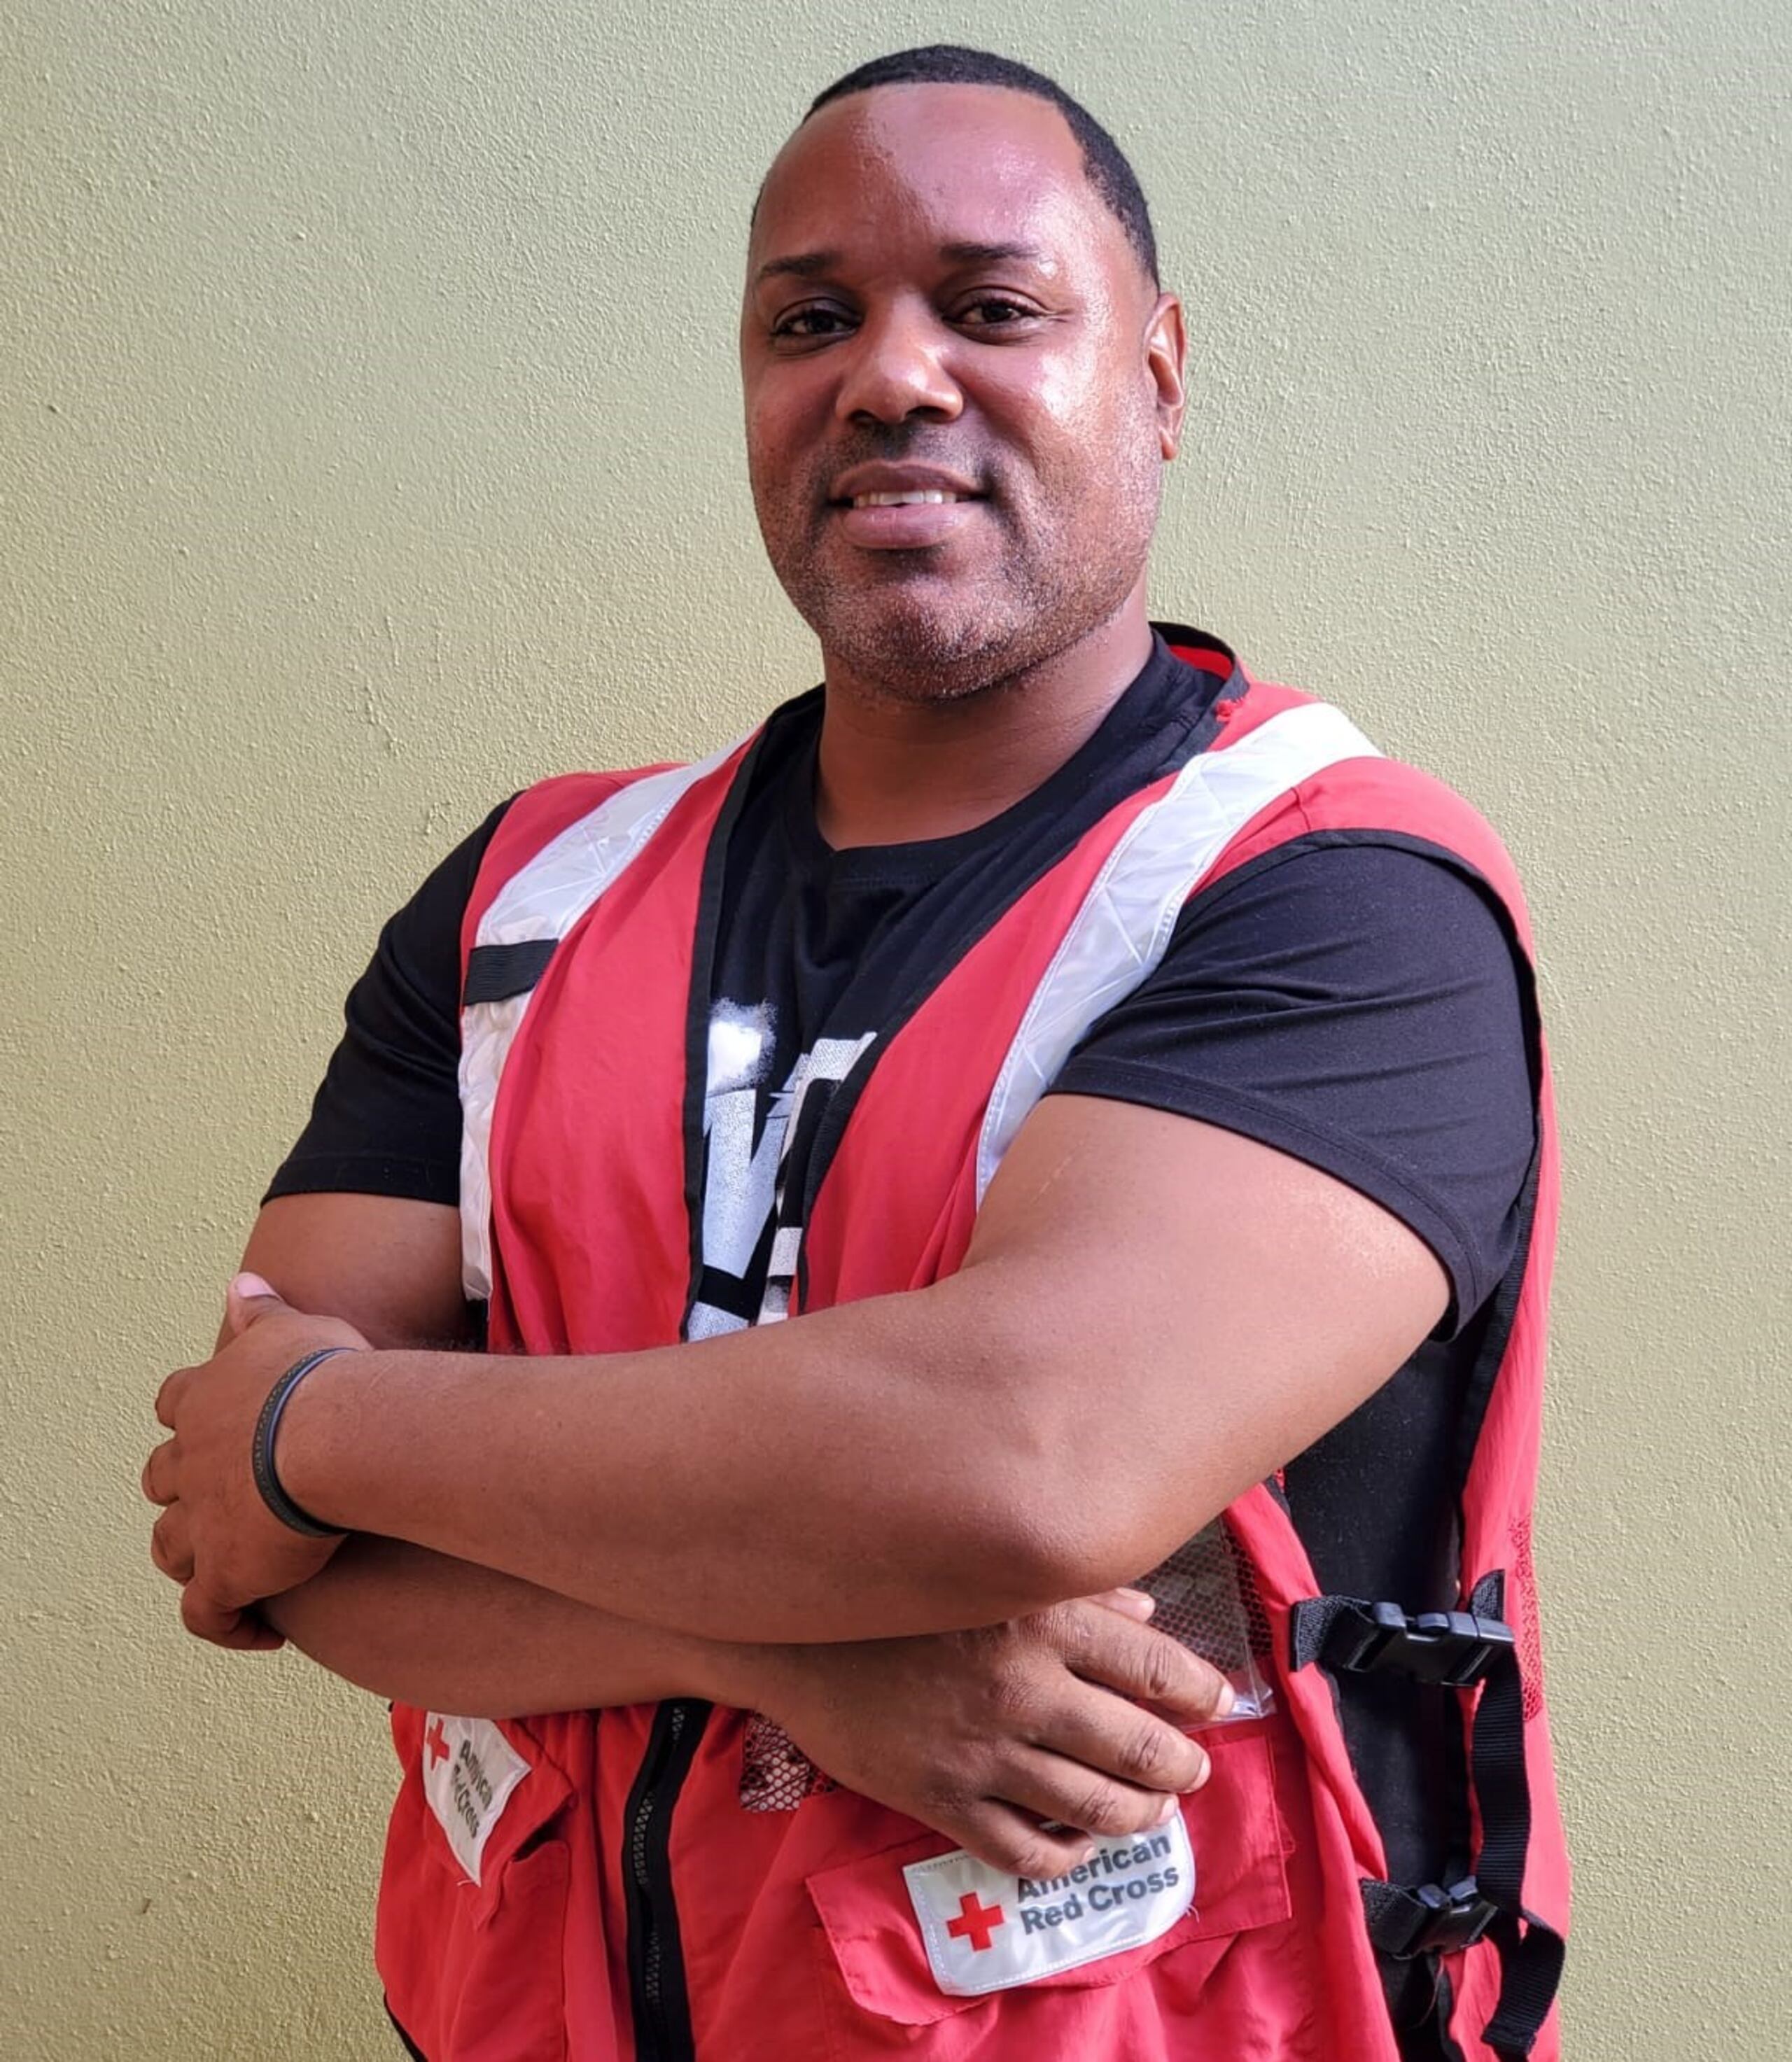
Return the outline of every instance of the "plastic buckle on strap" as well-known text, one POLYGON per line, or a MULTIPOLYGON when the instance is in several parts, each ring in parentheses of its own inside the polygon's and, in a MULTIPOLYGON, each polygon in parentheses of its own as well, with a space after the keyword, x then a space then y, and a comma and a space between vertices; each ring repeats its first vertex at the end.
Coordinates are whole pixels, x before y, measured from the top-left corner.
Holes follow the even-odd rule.
POLYGON ((1421 1955, 1457 1952, 1479 1941, 1497 1914, 1497 1908, 1481 1894, 1476 1879, 1470 1876, 1446 1887, 1432 1884, 1414 1887, 1370 1883, 1363 1885, 1372 1942, 1380 1953, 1397 1960, 1408 1960, 1421 1955))
POLYGON ((1514 1636, 1510 1627, 1500 1620, 1458 1611, 1426 1613, 1411 1617, 1392 1603, 1377 1603, 1362 1611, 1344 1612, 1333 1622, 1320 1653, 1320 1663, 1329 1670, 1363 1673, 1392 1669, 1422 1683, 1465 1688, 1483 1679, 1501 1654, 1513 1649, 1514 1636))

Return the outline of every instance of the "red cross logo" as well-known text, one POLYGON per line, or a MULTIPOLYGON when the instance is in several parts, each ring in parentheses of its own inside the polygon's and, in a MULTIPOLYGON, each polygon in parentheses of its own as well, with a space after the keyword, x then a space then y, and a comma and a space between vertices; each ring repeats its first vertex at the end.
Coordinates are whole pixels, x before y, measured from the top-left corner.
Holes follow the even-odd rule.
POLYGON ((1006 1923, 1005 1915, 1001 1907, 984 1907, 975 1892, 966 1892, 960 1900, 960 1916, 947 1923, 946 1931, 950 1936, 969 1940, 974 1952, 982 1952, 991 1947, 994 1930, 1006 1923))
POLYGON ((443 1720, 437 1715, 426 1737, 426 1745, 429 1748, 432 1766, 448 1758, 449 1751, 445 1738, 443 1720))

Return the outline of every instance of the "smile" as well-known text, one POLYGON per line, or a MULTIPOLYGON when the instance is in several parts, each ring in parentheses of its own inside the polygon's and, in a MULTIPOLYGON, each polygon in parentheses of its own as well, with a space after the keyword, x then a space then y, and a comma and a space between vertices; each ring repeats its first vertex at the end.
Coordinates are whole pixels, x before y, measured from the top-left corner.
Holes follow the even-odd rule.
POLYGON ((974 498, 954 493, 930 490, 914 490, 898 492, 866 493, 853 496, 850 504, 855 508, 943 504, 974 498))
POLYGON ((968 533, 979 524, 988 503, 982 495, 932 485, 871 488, 844 495, 833 503, 830 513, 842 540, 850 546, 875 552, 926 552, 968 533))

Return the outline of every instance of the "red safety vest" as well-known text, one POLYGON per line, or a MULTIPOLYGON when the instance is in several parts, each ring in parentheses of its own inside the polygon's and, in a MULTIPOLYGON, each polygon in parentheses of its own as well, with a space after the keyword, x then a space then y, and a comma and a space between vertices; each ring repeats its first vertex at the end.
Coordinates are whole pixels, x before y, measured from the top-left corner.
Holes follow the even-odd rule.
MULTIPOLYGON (((1543 1081, 1529 1235, 1496 1306, 1462 1477, 1460 1611, 1415 1620, 1385 1600, 1323 1597, 1276 1482, 1254 1488, 1151 1579, 1163 1625, 1186 1632, 1249 1687, 1244 1716, 1208 1730, 1213 1775, 1164 1835, 1103 1843, 1091 1866, 1048 1884, 995 1875, 910 1819, 823 1783, 765 1720, 689 1702, 495 1723, 398 1707, 392 1723, 404 1779, 389 1830, 376 1953, 393 2017, 428 2062, 781 2061, 897 2055, 937 2062, 1072 2057, 1397 2062, 1381 1973, 1389 1957, 1429 1957, 1456 2056, 1557 2055, 1553 2000, 1567 1917, 1567 1863, 1550 1773, 1529 1540, 1557 1181, 1547 1081, 1543 1081), (1455 1685, 1474 1875, 1450 1886, 1389 1884, 1382 1840, 1348 1757, 1335 1685, 1364 1667, 1455 1685)), ((492 1350, 591 1354, 665 1346, 685 1336, 697 1288, 689 1197, 701 1193, 702 1037, 721 850, 749 740, 701 766, 549 780, 512 804, 490 844, 466 917, 463 1053, 464 1262, 468 1293, 488 1297, 492 1350)), ((1283 843, 1332 831, 1374 836, 1445 853, 1491 887, 1529 953, 1518 885, 1497 839, 1469 806, 1427 776, 1380 757, 1335 710, 1230 672, 1215 744, 1114 808, 1026 892, 890 1035, 874 1040, 834 1092, 810 1195, 784 1200, 798 1257, 794 1310, 926 1286, 957 1268, 1000 1155, 1084 1029, 1154 965, 1187 898, 1283 843)), ((1224 673, 1230 658, 1201 648, 1179 656, 1224 673)))

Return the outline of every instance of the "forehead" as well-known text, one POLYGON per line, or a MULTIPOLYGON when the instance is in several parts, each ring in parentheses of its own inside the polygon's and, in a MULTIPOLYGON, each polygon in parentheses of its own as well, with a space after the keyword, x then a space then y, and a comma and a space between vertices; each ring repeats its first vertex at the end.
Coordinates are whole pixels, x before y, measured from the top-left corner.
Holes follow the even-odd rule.
POLYGON ((1122 228, 1088 183, 1080 147, 1060 110, 1047 101, 1006 88, 931 84, 882 86, 828 104, 798 128, 775 160, 761 191, 749 244, 749 267, 805 250, 889 250, 894 239, 962 245, 1038 244, 1064 258, 1082 251, 1104 259, 1127 249, 1122 228))

